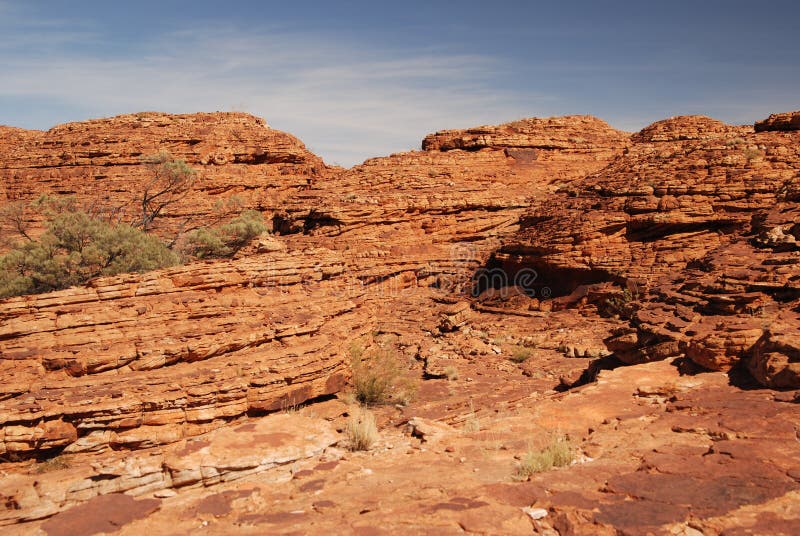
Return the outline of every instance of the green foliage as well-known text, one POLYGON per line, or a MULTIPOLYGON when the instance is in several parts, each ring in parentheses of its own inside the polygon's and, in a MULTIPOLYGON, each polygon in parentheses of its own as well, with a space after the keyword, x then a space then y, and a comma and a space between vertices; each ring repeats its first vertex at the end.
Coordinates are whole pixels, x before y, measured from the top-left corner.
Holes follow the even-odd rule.
POLYGON ((565 436, 556 434, 552 436, 546 446, 540 450, 529 449, 518 465, 515 477, 520 480, 525 480, 533 474, 550 470, 554 468, 570 465, 575 459, 576 454, 575 449, 565 436))
POLYGON ((42 198, 39 203, 48 205, 46 212, 50 217, 46 232, 37 240, 31 240, 17 245, 8 253, 0 258, 0 298, 18 295, 52 291, 80 284, 100 275, 112 275, 129 272, 142 272, 176 264, 178 258, 159 240, 125 224, 112 224, 91 217, 84 212, 76 209, 66 200, 52 202, 42 198))
POLYGON ((609 314, 618 316, 619 318, 628 320, 632 318, 634 314, 641 306, 639 293, 637 286, 630 288, 625 288, 621 294, 611 297, 605 301, 605 309, 609 314))
POLYGON ((176 159, 169 152, 161 151, 155 154, 142 156, 139 160, 149 168, 150 178, 143 186, 142 192, 138 194, 141 211, 141 215, 134 225, 146 231, 150 230, 155 219, 162 215, 169 206, 178 202, 187 194, 194 184, 197 172, 182 159, 176 159))
POLYGON ((199 228, 187 234, 184 250, 190 255, 200 259, 226 257, 231 256, 257 236, 265 232, 267 228, 260 212, 253 210, 247 210, 226 224, 212 228, 199 228))

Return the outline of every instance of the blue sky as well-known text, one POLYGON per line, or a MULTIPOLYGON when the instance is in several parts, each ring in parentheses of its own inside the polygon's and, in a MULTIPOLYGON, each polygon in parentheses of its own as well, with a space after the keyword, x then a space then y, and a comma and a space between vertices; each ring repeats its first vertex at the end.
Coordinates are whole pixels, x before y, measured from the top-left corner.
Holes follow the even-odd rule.
POLYGON ((591 113, 619 128, 634 131, 658 119, 681 114, 705 114, 731 123, 748 123, 774 112, 800 109, 800 41, 797 37, 799 1, 551 1, 368 2, 354 1, 141 1, 137 3, 102 1, 0 1, 0 124, 45 130, 58 123, 146 110, 180 113, 239 110, 264 117, 271 126, 294 133, 328 162, 349 166, 370 157, 416 148, 425 134, 441 129, 500 123, 524 117, 591 113))

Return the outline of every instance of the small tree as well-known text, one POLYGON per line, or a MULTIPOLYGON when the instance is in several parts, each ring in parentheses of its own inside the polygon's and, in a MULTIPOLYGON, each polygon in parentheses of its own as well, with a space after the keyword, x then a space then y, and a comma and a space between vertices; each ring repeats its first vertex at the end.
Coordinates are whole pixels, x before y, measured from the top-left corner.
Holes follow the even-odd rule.
POLYGON ((143 156, 140 161, 147 166, 150 172, 150 178, 145 184, 140 197, 141 217, 139 221, 134 222, 134 226, 138 227, 147 232, 151 229, 154 220, 163 214, 166 208, 182 199, 191 188, 196 177, 197 172, 182 159, 175 159, 169 152, 161 151, 153 155, 143 156))
POLYGON ((200 258, 228 257, 233 255, 257 236, 268 230, 259 211, 247 210, 229 222, 218 227, 204 228, 197 229, 187 234, 185 240, 184 251, 193 257, 200 258))
POLYGON ((8 253, 0 257, 0 298, 23 294, 46 292, 84 283, 90 279, 102 275, 112 275, 128 272, 142 272, 178 263, 177 256, 157 238, 125 224, 113 224, 91 217, 82 211, 68 207, 66 203, 60 203, 58 211, 50 213, 47 229, 43 235, 36 240, 29 240, 18 245, 8 253))
MULTIPOLYGON (((22 201, 14 201, 0 208, 0 229, 2 232, 2 238, 4 242, 9 242, 9 238, 13 235, 17 235, 22 237, 29 241, 34 240, 29 234, 30 222, 28 216, 28 204, 22 201)), ((1 245, 11 245, 7 243, 1 245)))

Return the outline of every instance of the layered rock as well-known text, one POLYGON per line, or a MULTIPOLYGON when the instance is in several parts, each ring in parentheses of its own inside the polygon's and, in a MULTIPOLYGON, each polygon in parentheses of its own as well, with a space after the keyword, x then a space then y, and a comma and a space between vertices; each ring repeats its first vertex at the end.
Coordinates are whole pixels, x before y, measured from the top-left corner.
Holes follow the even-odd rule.
POLYGON ((615 156, 620 148, 628 143, 626 134, 612 128, 605 122, 592 116, 565 116, 546 118, 530 118, 495 126, 484 126, 461 130, 444 130, 428 136, 422 142, 422 150, 435 151, 448 151, 457 149, 475 151, 486 148, 504 148, 506 153, 521 160, 545 160, 550 157, 563 158, 572 155, 582 155, 589 154, 607 158, 615 156))
POLYGON ((702 367, 726 371, 747 357, 757 379, 767 386, 797 387, 796 350, 783 343, 769 344, 770 351, 760 349, 772 336, 769 325, 780 317, 780 325, 797 325, 792 317, 797 298, 797 185, 800 178, 800 154, 797 135, 768 132, 753 133, 748 127, 731 127, 702 116, 674 118, 651 125, 633 137, 634 144, 626 153, 599 172, 564 187, 552 198, 535 203, 522 219, 520 236, 503 246, 495 257, 509 271, 532 267, 556 295, 569 295, 581 286, 610 281, 628 287, 625 299, 632 300, 650 294, 652 302, 634 316, 632 327, 610 340, 609 345, 624 362, 635 363, 685 354, 702 367))
MULTIPOLYGON (((220 187, 191 193, 201 221, 214 219, 206 208, 234 192, 274 221, 277 237, 261 237, 231 259, 201 262, 145 274, 96 279, 82 288, 0 301, 0 505, 0 524, 33 521, 19 531, 114 530, 135 534, 149 530, 282 531, 419 530, 422 511, 426 529, 457 533, 666 533, 721 532, 739 526, 764 534, 797 525, 798 470, 795 453, 798 393, 739 389, 737 374, 686 375, 693 362, 720 372, 742 365, 762 384, 782 389, 798 386, 798 144, 795 132, 754 132, 698 117, 673 118, 643 130, 633 140, 591 118, 535 120, 433 135, 422 150, 375 159, 349 170, 325 169, 313 155, 259 159, 250 144, 213 164, 191 149, 242 134, 279 148, 283 138, 247 116, 144 116, 158 119, 147 132, 200 132, 204 120, 222 133, 170 146, 220 187), (375 408, 382 436, 370 453, 344 451, 345 405, 334 399, 296 410, 297 405, 341 390, 350 373, 349 359, 359 349, 393 352, 419 385, 418 396, 409 406, 375 408), (575 464, 512 482, 517 462, 557 433, 565 433, 576 448, 575 464), (600 318, 593 304, 622 299, 625 318, 600 318), (480 274, 505 273, 507 286, 473 284, 480 274), (616 369, 620 360, 641 365, 616 369), (603 338, 616 354, 608 358, 603 338)), ((35 149, 42 133, 5 129, 2 135, 35 149)), ((22 197, 53 189, 36 182, 22 197)), ((158 232, 172 232, 179 211, 158 232)), ((92 138, 84 151, 113 135, 92 138)), ((129 171, 141 173, 132 153, 129 171)), ((75 194, 94 199, 88 188, 75 194)))
MULTIPOLYGON (((294 242, 302 234, 311 235, 311 243, 332 244, 359 266, 368 263, 382 267, 387 256, 396 271, 375 275, 379 277, 392 277, 405 265, 414 270, 418 267, 449 280, 468 280, 471 274, 463 272, 466 266, 473 271, 485 262, 501 241, 517 233, 519 218, 533 199, 546 198, 558 186, 600 169, 614 157, 622 154, 628 144, 628 136, 594 118, 578 116, 543 120, 530 119, 494 128, 498 133, 509 132, 516 145, 502 136, 485 137, 479 146, 451 149, 425 141, 423 150, 372 159, 314 185, 286 202, 284 210, 275 215, 275 229, 282 234, 291 234, 294 242)), ((432 136, 439 140, 459 135, 460 130, 432 136)))
MULTIPOLYGON (((70 514, 91 510, 93 506, 113 502, 115 496, 136 497, 155 494, 159 498, 175 496, 177 490, 209 487, 268 472, 267 480, 276 483, 284 483, 292 479, 292 464, 322 454, 323 450, 341 440, 328 421, 295 414, 284 413, 208 433, 201 438, 182 442, 173 446, 140 454, 111 453, 103 460, 71 467, 67 464, 60 468, 59 478, 43 480, 42 474, 16 475, 3 481, 3 495, 7 501, 13 501, 17 507, 0 512, 0 526, 46 518, 75 506, 70 514)), ((71 515, 59 514, 47 521, 45 530, 62 528, 71 515)), ((80 526, 94 517, 87 512, 81 518, 72 521, 73 526, 80 526)), ((136 504, 129 499, 129 506, 136 504)))
POLYGON ((755 132, 772 131, 787 131, 800 130, 800 111, 795 111, 793 112, 780 113, 770 115, 766 120, 755 122, 755 132))
MULTIPOLYGON (((164 149, 200 168, 200 179, 159 232, 190 212, 200 223, 213 217, 211 208, 232 191, 243 196, 243 206, 260 208, 282 236, 280 240, 262 240, 240 252, 235 260, 202 262, 146 274, 97 279, 80 288, 4 301, 0 307, 0 371, 9 377, 0 395, 1 453, 8 456, 46 455, 57 448, 72 452, 135 448, 178 441, 248 413, 278 410, 340 390, 348 377, 349 342, 372 329, 375 311, 394 303, 397 309, 420 310, 428 304, 406 291, 426 286, 460 290, 500 239, 516 231, 518 217, 532 196, 544 195, 555 181, 568 181, 605 165, 612 154, 621 154, 628 137, 605 126, 596 152, 588 139, 567 159, 558 160, 559 150, 549 148, 549 157, 520 159, 500 144, 479 151, 413 152, 372 160, 353 169, 333 173, 291 136, 267 128, 263 121, 244 114, 200 114, 182 117, 147 113, 59 126, 45 133, 12 130, 15 142, 0 151, 8 199, 31 198, 46 192, 71 193, 86 202, 119 202, 145 172, 138 156, 164 149), (111 191, 98 193, 99 183, 111 191)), ((576 136, 586 128, 586 118, 532 122, 521 135, 537 139, 576 136)), ((436 329, 438 313, 431 313, 432 329, 436 329)))
POLYGON ((309 177, 322 176, 326 171, 324 164, 295 137, 268 127, 262 119, 243 113, 217 113, 178 115, 148 112, 60 125, 46 131, 28 131, 4 127, 0 134, 0 201, 29 201, 41 195, 71 195, 90 211, 111 211, 127 220, 134 221, 143 186, 151 177, 150 172, 141 162, 141 157, 164 151, 184 160, 199 172, 193 189, 159 220, 156 232, 170 236, 190 222, 191 226, 207 225, 217 220, 221 203, 234 197, 239 208, 269 209, 279 206, 285 196, 305 186, 309 177))
POLYGON ((343 259, 330 250, 314 250, 252 256, 231 262, 196 263, 174 269, 94 280, 89 286, 40 295, 4 300, 0 314, 0 369, 5 378, 0 395, 0 454, 10 457, 42 453, 56 448, 74 452, 128 448, 171 442, 203 432, 248 413, 281 410, 314 398, 340 391, 349 377, 349 339, 369 331, 371 323, 366 313, 357 311, 352 300, 360 288, 355 286, 349 296, 342 296, 324 281, 345 275, 343 259))

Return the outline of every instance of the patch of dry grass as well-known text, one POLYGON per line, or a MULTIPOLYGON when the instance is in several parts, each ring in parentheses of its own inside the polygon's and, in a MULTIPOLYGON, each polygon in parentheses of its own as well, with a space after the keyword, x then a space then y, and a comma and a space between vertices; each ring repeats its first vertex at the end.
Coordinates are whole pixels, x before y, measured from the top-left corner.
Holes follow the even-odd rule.
POLYGON ((558 434, 554 434, 544 448, 540 450, 529 449, 518 465, 515 474, 515 478, 519 480, 526 480, 533 474, 547 471, 557 467, 563 467, 571 464, 575 459, 576 454, 575 449, 566 436, 558 434))
POLYGON ((459 377, 459 372, 457 368, 453 366, 449 366, 444 369, 444 373, 448 380, 450 381, 454 381, 458 379, 459 377))
POLYGON ((357 409, 348 419, 345 430, 348 440, 348 446, 351 451, 366 451, 370 449, 378 439, 379 436, 374 415, 369 410, 357 409))
POLYGON ((368 406, 392 403, 407 405, 416 393, 416 385, 409 375, 408 369, 394 350, 381 349, 368 358, 364 358, 357 352, 352 352, 353 390, 353 396, 358 403, 368 406))
POLYGON ((512 354, 509 359, 513 362, 519 364, 523 363, 528 360, 531 356, 531 350, 523 346, 516 346, 512 352, 512 354))

